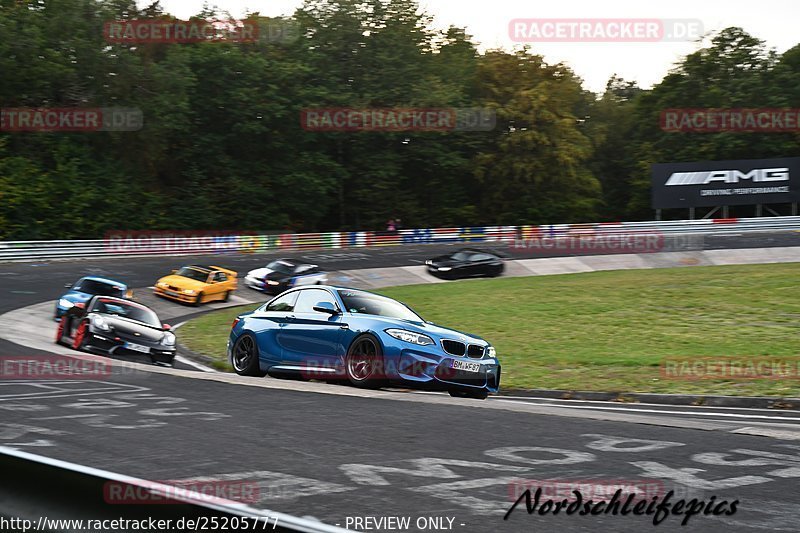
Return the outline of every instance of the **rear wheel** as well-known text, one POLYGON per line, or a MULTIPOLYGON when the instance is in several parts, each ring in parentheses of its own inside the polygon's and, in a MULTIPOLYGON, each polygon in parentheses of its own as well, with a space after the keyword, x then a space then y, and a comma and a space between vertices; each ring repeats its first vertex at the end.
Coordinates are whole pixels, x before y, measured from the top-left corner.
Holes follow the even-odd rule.
POLYGON ((73 339, 73 343, 72 348, 78 351, 84 351, 88 339, 88 322, 84 320, 78 326, 73 339))
POLYGON ((345 358, 345 369, 347 377, 353 385, 363 388, 380 388, 385 382, 385 368, 381 345, 378 339, 370 334, 364 334, 354 340, 349 349, 345 358))
POLYGON ((228 302, 231 291, 226 291, 223 296, 222 300, 220 301, 224 302, 228 302))
POLYGON ((233 367, 237 374, 245 376, 250 376, 263 377, 266 373, 260 370, 258 349, 255 338, 251 335, 245 333, 240 336, 233 345, 231 352, 231 362, 233 367))

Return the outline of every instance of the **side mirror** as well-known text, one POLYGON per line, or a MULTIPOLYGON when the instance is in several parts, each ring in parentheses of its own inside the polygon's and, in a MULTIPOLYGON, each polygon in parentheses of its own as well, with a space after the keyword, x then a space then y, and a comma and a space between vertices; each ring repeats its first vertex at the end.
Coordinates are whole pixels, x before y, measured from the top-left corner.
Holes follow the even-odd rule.
POLYGON ((325 313, 332 315, 338 315, 339 313, 335 306, 332 302, 324 301, 317 303, 313 308, 313 310, 318 312, 325 313))
POLYGON ((171 325, 164 323, 162 325, 162 329, 166 330, 170 330, 171 329, 171 325))
POLYGON ((132 299, 134 294, 132 289, 128 289, 125 294, 125 297, 128 299, 132 299))
POLYGON ((64 288, 68 288, 66 289, 72 288, 73 284, 71 283, 66 283, 64 286, 64 288))

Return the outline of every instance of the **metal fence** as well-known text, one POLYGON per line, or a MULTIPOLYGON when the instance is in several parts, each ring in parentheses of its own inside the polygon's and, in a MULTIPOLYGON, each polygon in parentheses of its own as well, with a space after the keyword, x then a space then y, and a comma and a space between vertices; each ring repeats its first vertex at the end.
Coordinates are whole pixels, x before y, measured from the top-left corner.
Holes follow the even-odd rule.
POLYGON ((717 234, 796 231, 800 229, 800 216, 784 217, 741 218, 663 221, 504 226, 405 229, 394 231, 333 232, 297 234, 234 234, 230 232, 198 231, 112 231, 102 240, 14 241, 0 242, 0 261, 29 261, 57 259, 173 255, 207 255, 324 249, 339 249, 372 246, 388 246, 447 243, 503 243, 511 245, 517 240, 541 237, 551 237, 619 234, 623 235, 647 232, 666 235, 687 234, 717 234))

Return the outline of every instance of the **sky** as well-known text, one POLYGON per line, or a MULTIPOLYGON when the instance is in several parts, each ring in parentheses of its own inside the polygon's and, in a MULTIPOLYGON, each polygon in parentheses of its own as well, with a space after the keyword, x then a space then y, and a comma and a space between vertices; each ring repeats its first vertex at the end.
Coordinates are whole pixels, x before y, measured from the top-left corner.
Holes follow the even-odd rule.
MULTIPOLYGON (((673 0, 658 2, 643 0, 562 0, 543 2, 528 0, 419 0, 422 9, 434 17, 434 26, 444 28, 453 25, 465 28, 482 49, 499 48, 510 50, 522 46, 509 36, 509 22, 514 19, 690 19, 699 21, 705 34, 732 26, 739 26, 781 53, 800 42, 797 27, 800 5, 793 0, 673 0)), ((609 77, 615 74, 627 80, 636 81, 640 87, 648 88, 660 81, 677 62, 700 46, 696 41, 671 42, 564 42, 532 43, 532 51, 545 57, 548 63, 563 62, 584 80, 584 88, 601 93, 609 77)), ((238 17, 257 11, 266 16, 289 15, 302 4, 302 0, 208 0, 209 4, 238 17)), ((202 10, 204 0, 162 0, 162 5, 167 12, 184 20, 202 10)), ((139 0, 140 8, 151 2, 139 0)))

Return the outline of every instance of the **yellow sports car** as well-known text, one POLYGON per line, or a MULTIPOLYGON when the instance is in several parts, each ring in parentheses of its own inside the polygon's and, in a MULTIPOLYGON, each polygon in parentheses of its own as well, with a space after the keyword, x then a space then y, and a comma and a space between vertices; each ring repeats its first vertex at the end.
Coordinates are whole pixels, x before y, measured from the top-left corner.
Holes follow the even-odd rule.
POLYGON ((188 265, 176 270, 172 270, 172 274, 161 278, 155 285, 154 291, 155 295, 178 301, 196 305, 214 301, 227 301, 230 293, 237 288, 237 272, 216 266, 188 265))

